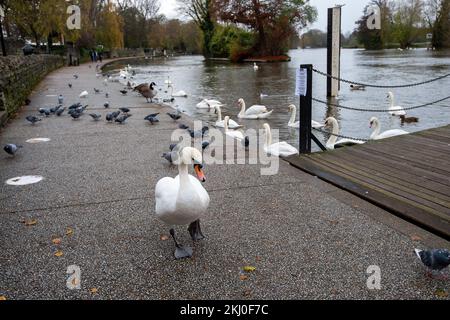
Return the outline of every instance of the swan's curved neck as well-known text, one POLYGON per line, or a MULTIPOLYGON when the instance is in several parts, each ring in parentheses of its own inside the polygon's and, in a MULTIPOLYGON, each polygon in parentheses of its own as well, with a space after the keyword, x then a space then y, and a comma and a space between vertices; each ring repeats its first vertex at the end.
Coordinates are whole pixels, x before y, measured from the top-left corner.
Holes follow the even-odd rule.
POLYGON ((241 109, 240 114, 241 116, 245 114, 246 109, 246 105, 244 101, 242 101, 241 104, 241 109))
POLYGON ((381 127, 378 121, 375 121, 373 125, 374 126, 374 130, 371 136, 371 139, 373 139, 380 135, 381 129, 381 127))
POLYGON ((337 135, 339 135, 339 125, 337 121, 337 120, 334 119, 330 122, 332 122, 332 134, 327 143, 327 145, 333 145, 333 147, 336 143, 338 138, 337 135))
POLYGON ((394 107, 395 101, 395 99, 393 95, 389 95, 390 103, 391 107, 394 107))
POLYGON ((228 122, 230 120, 226 121, 228 120, 224 120, 224 127, 225 133, 229 131, 229 127, 228 122))
POLYGON ((296 107, 293 107, 291 112, 291 116, 290 120, 288 124, 291 125, 295 123, 296 117, 296 107))
POLYGON ((272 134, 270 128, 266 128, 266 147, 268 147, 272 145, 272 134))

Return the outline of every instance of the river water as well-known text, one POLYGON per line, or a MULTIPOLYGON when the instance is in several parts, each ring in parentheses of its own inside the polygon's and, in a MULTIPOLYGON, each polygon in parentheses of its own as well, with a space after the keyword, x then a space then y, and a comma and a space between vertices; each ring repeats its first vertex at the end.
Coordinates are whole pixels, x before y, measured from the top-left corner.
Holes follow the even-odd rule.
MULTIPOLYGON (((316 69, 326 71, 326 49, 290 50, 292 61, 288 63, 278 63, 260 64, 259 71, 254 71, 253 64, 235 64, 227 62, 207 61, 201 56, 189 56, 129 61, 136 72, 135 81, 139 83, 155 81, 162 90, 158 93, 159 98, 169 98, 169 92, 165 93, 167 87, 164 83, 169 76, 175 91, 183 90, 189 94, 189 98, 176 98, 172 106, 179 106, 191 116, 214 124, 217 116, 205 110, 196 109, 196 104, 205 97, 219 100, 226 105, 223 109, 224 116, 229 115, 247 128, 259 129, 267 120, 273 129, 279 129, 281 139, 298 146, 298 129, 287 128, 289 118, 288 105, 292 103, 299 105, 299 97, 295 96, 295 80, 296 70, 300 64, 313 64, 316 69), (265 105, 274 112, 270 119, 261 121, 247 120, 239 121, 236 116, 240 112, 235 102, 240 98, 244 98, 248 106, 255 104, 265 105), (268 95, 261 98, 261 94, 268 95)), ((434 78, 450 72, 450 52, 439 52, 422 49, 406 51, 388 50, 378 52, 352 49, 342 49, 341 77, 354 81, 373 84, 391 85, 415 83, 434 78)), ((402 126, 400 120, 385 113, 359 112, 344 110, 313 103, 313 119, 322 122, 329 116, 334 116, 340 124, 341 134, 359 138, 366 138, 370 137, 369 119, 376 115, 381 121, 383 130, 399 128, 412 132, 450 124, 450 107, 429 107, 409 111, 408 116, 419 117, 419 123, 402 126)), ((417 87, 393 89, 396 99, 396 105, 407 107, 430 102, 450 95, 450 77, 440 81, 417 87)), ((342 83, 340 95, 335 102, 345 106, 360 108, 388 109, 387 89, 376 89, 368 88, 364 91, 351 91, 348 84, 342 83)), ((314 73, 313 84, 313 96, 326 101, 326 78, 314 73)), ((329 135, 318 133, 318 137, 325 142, 329 135)), ((440 106, 450 106, 450 100, 437 104, 440 106)), ((117 69, 122 67, 119 63, 111 67, 117 69)))

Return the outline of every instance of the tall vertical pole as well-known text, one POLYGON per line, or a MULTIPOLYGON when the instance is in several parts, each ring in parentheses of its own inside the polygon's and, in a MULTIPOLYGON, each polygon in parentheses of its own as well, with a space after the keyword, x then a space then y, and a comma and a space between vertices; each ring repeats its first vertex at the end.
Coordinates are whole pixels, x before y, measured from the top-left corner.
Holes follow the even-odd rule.
MULTIPOLYGON (((330 8, 328 10, 328 19, 327 42, 327 73, 335 77, 340 77, 340 67, 341 45, 341 8, 339 5, 338 7, 330 8)), ((340 82, 331 78, 327 78, 327 97, 337 97, 340 89, 340 82)))
POLYGON ((312 87, 313 67, 310 63, 305 65, 301 65, 299 69, 306 71, 306 94, 300 93, 300 154, 309 154, 311 153, 312 119, 312 87))

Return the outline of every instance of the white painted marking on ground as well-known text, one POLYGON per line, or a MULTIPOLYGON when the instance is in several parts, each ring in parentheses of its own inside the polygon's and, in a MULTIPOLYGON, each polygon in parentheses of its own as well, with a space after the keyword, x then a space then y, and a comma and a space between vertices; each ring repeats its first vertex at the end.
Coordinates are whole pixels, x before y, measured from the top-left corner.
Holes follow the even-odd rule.
POLYGON ((38 183, 39 182, 43 180, 44 178, 40 176, 21 176, 23 177, 18 177, 7 180, 6 183, 8 185, 17 186, 21 186, 38 183))
POLYGON ((46 142, 50 142, 52 140, 49 138, 33 138, 28 140, 25 142, 32 144, 34 144, 46 142))

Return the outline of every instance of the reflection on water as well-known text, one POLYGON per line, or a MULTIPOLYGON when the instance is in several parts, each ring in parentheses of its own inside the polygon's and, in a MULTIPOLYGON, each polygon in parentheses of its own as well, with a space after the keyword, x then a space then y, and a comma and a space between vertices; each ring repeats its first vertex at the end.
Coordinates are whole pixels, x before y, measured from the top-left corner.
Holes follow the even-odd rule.
MULTIPOLYGON (((163 84, 169 76, 175 91, 183 90, 190 94, 188 98, 177 98, 173 105, 178 105, 193 117, 212 123, 216 122, 216 115, 205 110, 199 110, 194 106, 204 98, 211 98, 219 100, 227 105, 223 109, 223 116, 229 115, 236 120, 239 109, 236 104, 238 98, 244 98, 248 106, 255 104, 262 104, 275 111, 268 121, 273 129, 280 129, 280 138, 298 146, 298 130, 286 127, 289 120, 288 105, 292 103, 298 105, 300 99, 295 96, 295 72, 300 64, 313 64, 316 69, 326 71, 326 49, 291 50, 292 61, 288 63, 261 64, 259 71, 254 71, 252 64, 233 64, 226 62, 205 61, 202 56, 185 56, 166 59, 144 60, 135 61, 130 63, 136 71, 136 82, 156 82, 162 90, 159 94, 159 98, 168 98, 167 87, 163 84), (269 95, 262 98, 260 94, 269 95)), ((450 52, 438 52, 422 50, 402 51, 393 50, 377 51, 352 50, 342 50, 342 78, 365 83, 392 85, 419 82, 439 76, 450 72, 450 52)), ((383 130, 398 128, 402 125, 400 120, 385 113, 364 113, 338 109, 314 103, 313 108, 313 119, 322 122, 328 115, 337 118, 342 129, 341 134, 363 138, 370 137, 369 120, 374 115, 380 118, 383 130)), ((398 105, 406 107, 437 100, 449 94, 450 78, 418 87, 394 89, 398 105)), ((373 89, 369 88, 365 91, 351 91, 348 84, 342 83, 340 97, 333 102, 347 106, 359 108, 388 109, 387 89, 373 89)), ((413 132, 445 125, 450 122, 450 108, 437 108, 428 107, 411 111, 407 115, 420 118, 419 123, 405 126, 405 130, 413 132)), ((326 89, 326 79, 320 75, 314 74, 313 96, 325 101, 326 89)), ((238 121, 248 128, 260 129, 265 121, 242 120, 238 121)), ((328 138, 319 133, 318 137, 322 140, 328 138)), ((450 106, 450 100, 440 104, 450 106)))

